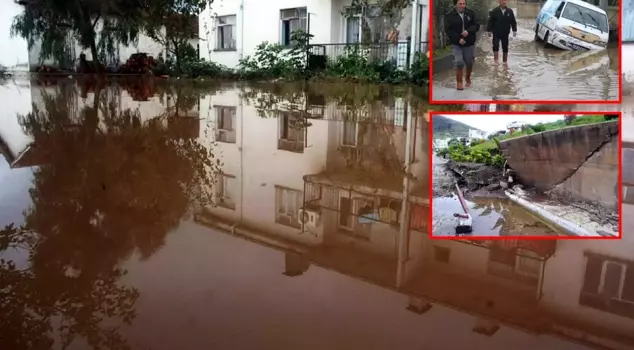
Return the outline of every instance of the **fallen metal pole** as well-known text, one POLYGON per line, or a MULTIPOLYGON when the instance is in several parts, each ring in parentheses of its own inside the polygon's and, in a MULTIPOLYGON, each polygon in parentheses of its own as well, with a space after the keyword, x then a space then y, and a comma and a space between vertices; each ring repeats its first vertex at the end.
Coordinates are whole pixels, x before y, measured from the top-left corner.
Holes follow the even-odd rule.
POLYGON ((472 232, 472 218, 470 214, 470 211, 462 193, 457 183, 455 183, 456 190, 459 201, 463 210, 463 213, 455 213, 454 215, 458 220, 458 224, 455 229, 457 234, 464 234, 472 232))

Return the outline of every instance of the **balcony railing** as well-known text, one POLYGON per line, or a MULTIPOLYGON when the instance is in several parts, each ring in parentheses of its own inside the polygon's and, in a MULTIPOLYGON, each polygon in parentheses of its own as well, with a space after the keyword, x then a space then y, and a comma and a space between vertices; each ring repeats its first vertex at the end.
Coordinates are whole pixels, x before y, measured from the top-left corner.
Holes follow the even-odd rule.
POLYGON ((369 61, 383 63, 391 63, 395 68, 404 69, 409 65, 410 45, 410 41, 401 41, 396 43, 389 42, 377 43, 362 43, 344 44, 340 43, 330 44, 316 44, 310 45, 309 52, 310 53, 309 64, 310 68, 324 68, 329 65, 335 65, 339 63, 343 63, 347 60, 356 59, 360 57, 369 61))

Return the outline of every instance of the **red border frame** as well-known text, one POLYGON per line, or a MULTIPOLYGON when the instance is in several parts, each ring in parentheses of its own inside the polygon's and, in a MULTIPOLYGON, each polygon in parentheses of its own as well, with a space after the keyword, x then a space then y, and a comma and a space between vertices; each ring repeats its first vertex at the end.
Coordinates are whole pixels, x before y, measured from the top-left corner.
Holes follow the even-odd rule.
POLYGON ((472 235, 458 236, 434 236, 433 233, 433 121, 434 115, 466 115, 470 114, 479 115, 507 115, 556 114, 560 115, 565 114, 559 111, 551 112, 519 112, 515 111, 497 112, 453 112, 429 111, 429 118, 428 164, 429 174, 428 182, 429 198, 428 237, 433 240, 497 240, 514 239, 537 240, 558 240, 562 239, 585 240, 617 240, 622 238, 622 197, 623 193, 622 174, 622 129, 623 111, 601 112, 576 111, 571 113, 582 115, 613 114, 618 114, 618 125, 619 129, 618 138, 618 195, 618 235, 614 237, 592 236, 490 236, 476 236, 472 235))
POLYGON ((604 104, 609 105, 622 103, 623 85, 622 54, 622 1, 619 1, 618 16, 619 37, 618 40, 618 99, 605 101, 597 100, 498 100, 449 100, 435 101, 433 98, 433 38, 434 34, 433 27, 434 14, 433 10, 433 1, 429 1, 429 6, 429 55, 429 103, 433 105, 436 104, 522 104, 604 104))

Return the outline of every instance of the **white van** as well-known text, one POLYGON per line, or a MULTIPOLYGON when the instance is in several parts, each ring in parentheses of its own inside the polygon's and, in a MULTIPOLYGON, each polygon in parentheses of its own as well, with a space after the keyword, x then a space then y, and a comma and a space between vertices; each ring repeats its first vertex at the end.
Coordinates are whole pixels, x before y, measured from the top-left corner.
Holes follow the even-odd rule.
POLYGON ((607 47, 609 36, 609 20, 606 12, 598 7, 581 0, 547 0, 542 7, 536 21, 535 34, 535 39, 558 48, 566 50, 600 50, 607 47))

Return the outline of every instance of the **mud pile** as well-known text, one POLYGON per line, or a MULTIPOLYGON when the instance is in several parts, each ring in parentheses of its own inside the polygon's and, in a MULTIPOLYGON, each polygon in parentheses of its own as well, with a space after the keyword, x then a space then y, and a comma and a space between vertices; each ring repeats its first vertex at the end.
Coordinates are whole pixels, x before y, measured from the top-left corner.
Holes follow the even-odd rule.
POLYGON ((500 183, 504 180, 503 175, 503 170, 499 168, 477 163, 462 163, 451 161, 447 161, 446 167, 453 175, 457 181, 460 187, 465 189, 465 195, 492 196, 504 196, 503 190, 500 183))

